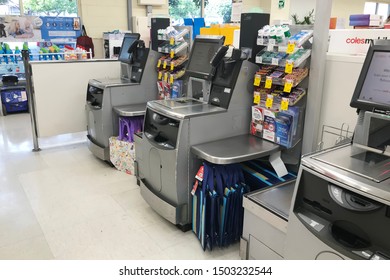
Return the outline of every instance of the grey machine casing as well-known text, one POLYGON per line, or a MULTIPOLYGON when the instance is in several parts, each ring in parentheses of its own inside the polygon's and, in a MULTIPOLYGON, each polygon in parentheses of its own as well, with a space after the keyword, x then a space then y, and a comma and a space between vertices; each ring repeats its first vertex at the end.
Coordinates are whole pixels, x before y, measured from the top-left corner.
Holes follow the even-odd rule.
MULTIPOLYGON (((157 72, 155 68, 158 60, 161 55, 153 50, 149 50, 144 69, 139 69, 134 73, 129 76, 137 80, 141 74, 141 83, 135 83, 130 80, 124 79, 93 79, 88 82, 88 94, 92 95, 99 100, 98 104, 94 105, 87 101, 86 107, 87 119, 87 141, 89 150, 97 157, 103 160, 109 160, 109 138, 118 134, 118 117, 113 110, 113 107, 122 105, 141 104, 157 98, 157 72)), ((132 68, 122 63, 121 65, 122 69, 127 67, 132 68)))
MULTIPOLYGON (((227 109, 207 103, 200 102, 192 99, 152 101, 148 102, 145 120, 144 134, 142 138, 136 138, 136 160, 138 168, 138 178, 140 182, 141 195, 157 213, 172 223, 181 226, 191 224, 192 202, 191 190, 195 175, 201 164, 201 160, 197 158, 190 151, 191 146, 198 144, 244 134, 248 134, 251 115, 252 95, 250 83, 259 67, 246 60, 242 62, 236 83, 233 89, 225 88, 224 93, 231 96, 230 103, 227 109), (160 141, 157 136, 148 134, 148 127, 152 126, 158 134, 164 135, 164 139, 160 141)), ((222 98, 223 92, 218 96, 213 96, 213 89, 210 94, 210 100, 222 98)))

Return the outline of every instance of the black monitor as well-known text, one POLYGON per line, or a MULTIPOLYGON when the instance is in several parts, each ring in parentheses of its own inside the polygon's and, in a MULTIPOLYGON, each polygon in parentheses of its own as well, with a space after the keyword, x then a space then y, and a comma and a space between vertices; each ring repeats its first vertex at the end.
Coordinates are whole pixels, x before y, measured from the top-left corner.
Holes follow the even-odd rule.
POLYGON ((132 59, 132 51, 136 46, 140 37, 140 34, 136 33, 126 33, 124 37, 120 51, 118 59, 122 62, 125 63, 130 64, 132 59))
POLYGON ((208 80, 212 78, 212 66, 210 62, 212 58, 219 48, 219 47, 223 45, 225 37, 223 36, 206 36, 198 35, 194 40, 189 59, 186 69, 186 75, 202 79, 208 80))
POLYGON ((375 44, 371 46, 368 51, 351 101, 350 106, 356 108, 367 111, 390 113, 390 41, 384 40, 375 41, 375 44))

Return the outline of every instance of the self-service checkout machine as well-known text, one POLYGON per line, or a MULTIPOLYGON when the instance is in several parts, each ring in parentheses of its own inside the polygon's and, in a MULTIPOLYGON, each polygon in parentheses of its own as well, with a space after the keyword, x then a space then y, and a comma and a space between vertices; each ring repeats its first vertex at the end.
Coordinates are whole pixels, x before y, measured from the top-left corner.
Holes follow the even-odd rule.
POLYGON ((245 215, 244 222, 244 235, 248 242, 245 258, 252 259, 390 259, 390 242, 388 237, 390 233, 390 92, 390 41, 379 41, 369 49, 350 105, 358 109, 359 117, 352 142, 302 157, 296 185, 286 184, 253 193, 244 198, 245 215))
POLYGON ((258 67, 243 58, 240 50, 232 50, 230 58, 223 58, 228 48, 222 45, 225 38, 218 36, 197 36, 194 41, 186 71, 188 78, 188 88, 187 97, 174 100, 167 100, 151 101, 147 103, 143 137, 135 139, 137 170, 137 175, 140 186, 141 195, 156 212, 169 221, 185 230, 190 229, 191 222, 192 202, 191 189, 195 174, 201 163, 190 151, 191 146, 202 143, 248 133, 252 101, 251 82, 258 67))
POLYGON ((307 156, 302 161, 288 224, 286 250, 286 259, 390 259, 390 180, 390 41, 376 41, 369 49, 351 101, 350 105, 358 110, 359 116, 352 143, 307 156))
POLYGON ((86 103, 88 148, 95 156, 108 162, 110 157, 109 150, 109 138, 117 133, 118 129, 118 115, 114 112, 113 108, 120 106, 133 105, 135 111, 144 113, 147 101, 156 99, 157 95, 157 75, 155 67, 160 56, 159 53, 145 47, 144 42, 139 40, 140 35, 136 33, 128 33, 124 37, 119 57, 121 72, 121 77, 117 79, 91 79, 88 84, 86 103))

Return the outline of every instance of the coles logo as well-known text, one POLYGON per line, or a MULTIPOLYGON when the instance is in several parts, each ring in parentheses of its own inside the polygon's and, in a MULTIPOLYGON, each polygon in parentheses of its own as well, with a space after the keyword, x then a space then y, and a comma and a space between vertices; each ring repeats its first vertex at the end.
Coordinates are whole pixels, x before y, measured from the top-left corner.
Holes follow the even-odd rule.
MULTIPOLYGON (((347 38, 346 41, 347 44, 369 44, 374 41, 374 39, 362 38, 354 37, 356 38, 347 38)), ((383 38, 378 37, 378 39, 382 39, 387 40, 387 37, 383 37, 383 38)))

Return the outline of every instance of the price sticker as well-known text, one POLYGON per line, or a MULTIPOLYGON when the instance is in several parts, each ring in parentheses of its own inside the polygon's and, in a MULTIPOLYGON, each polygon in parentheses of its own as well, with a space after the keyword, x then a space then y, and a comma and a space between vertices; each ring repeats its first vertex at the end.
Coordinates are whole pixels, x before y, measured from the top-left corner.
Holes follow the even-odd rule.
POLYGON ((254 86, 260 86, 261 79, 261 75, 256 74, 255 77, 254 82, 254 86))
POLYGON ((269 45, 275 46, 274 45, 276 44, 276 40, 271 38, 269 40, 269 45))
POLYGON ((279 64, 279 59, 277 58, 272 58, 271 64, 274 65, 278 66, 279 64))
POLYGON ((175 54, 175 52, 176 51, 172 50, 170 52, 170 57, 173 58, 174 58, 175 54))
POLYGON ((166 69, 167 65, 167 60, 164 60, 163 67, 163 69, 166 69))
POLYGON ((159 59, 157 64, 157 68, 159 68, 161 65, 161 59, 159 59))
POLYGON ((256 56, 256 63, 261 64, 262 64, 263 60, 264 59, 260 56, 256 56))
POLYGON ((171 62, 170 66, 170 70, 173 71, 175 66, 173 62, 171 62))
POLYGON ((170 84, 173 84, 174 80, 174 76, 172 75, 170 75, 170 82, 169 80, 170 84))
POLYGON ((265 87, 266 89, 270 89, 272 86, 272 77, 268 76, 267 75, 265 83, 265 87))
POLYGON ((286 53, 289 54, 295 53, 294 52, 295 48, 295 44, 293 43, 289 43, 287 47, 286 53))
POLYGON ((168 73, 166 73, 168 72, 164 73, 164 81, 167 82, 168 80, 168 73))
POLYGON ((170 38, 170 45, 174 45, 175 44, 175 40, 172 36, 172 38, 170 38))
POLYGON ((285 73, 290 74, 293 72, 293 62, 291 61, 287 61, 286 64, 285 69, 285 73))
POLYGON ((291 80, 286 80, 285 84, 284 85, 284 90, 282 91, 289 93, 291 92, 293 84, 293 81, 291 80))
POLYGON ((260 102, 260 94, 256 92, 255 92, 254 96, 254 100, 253 103, 258 105, 260 102))
POLYGON ((266 107, 268 108, 272 108, 273 102, 273 95, 269 94, 267 96, 266 103, 266 107))
POLYGON ((264 45, 264 39, 262 38, 258 38, 257 41, 257 45, 264 45))
POLYGON ((288 110, 289 102, 289 98, 282 98, 280 110, 282 111, 286 111, 288 110))
POLYGON ((272 44, 268 44, 267 47, 267 51, 272 52, 274 51, 274 45, 272 44))
POLYGON ((160 70, 158 73, 158 79, 161 80, 162 78, 162 73, 160 70))

